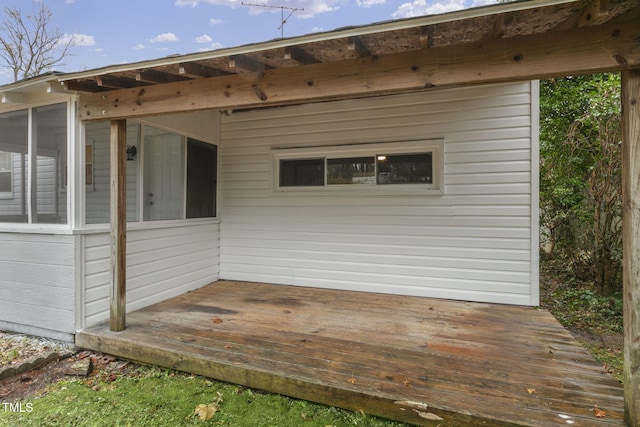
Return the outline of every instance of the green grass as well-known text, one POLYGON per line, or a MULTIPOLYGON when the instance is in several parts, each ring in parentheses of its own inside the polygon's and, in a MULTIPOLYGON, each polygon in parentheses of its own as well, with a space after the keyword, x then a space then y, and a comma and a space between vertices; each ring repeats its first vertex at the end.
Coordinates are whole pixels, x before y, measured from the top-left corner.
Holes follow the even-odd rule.
POLYGON ((240 386, 217 382, 204 378, 151 367, 141 367, 110 382, 108 375, 80 380, 62 381, 51 387, 46 395, 22 402, 23 409, 30 403, 32 411, 19 413, 0 410, 0 425, 7 426, 187 426, 290 427, 307 426, 311 427, 342 426, 398 427, 407 425, 363 414, 253 390, 240 386), (216 403, 219 409, 211 419, 202 421, 195 412, 198 405, 216 403))

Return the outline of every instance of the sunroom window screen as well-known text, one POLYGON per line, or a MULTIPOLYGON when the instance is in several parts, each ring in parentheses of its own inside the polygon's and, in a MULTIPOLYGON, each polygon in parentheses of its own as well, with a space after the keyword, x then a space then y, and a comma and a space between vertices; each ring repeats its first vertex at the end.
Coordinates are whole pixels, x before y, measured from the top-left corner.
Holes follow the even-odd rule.
POLYGON ((376 183, 379 185, 394 184, 431 184, 433 180, 432 153, 428 153, 410 154, 376 155, 377 171, 377 176, 376 183))

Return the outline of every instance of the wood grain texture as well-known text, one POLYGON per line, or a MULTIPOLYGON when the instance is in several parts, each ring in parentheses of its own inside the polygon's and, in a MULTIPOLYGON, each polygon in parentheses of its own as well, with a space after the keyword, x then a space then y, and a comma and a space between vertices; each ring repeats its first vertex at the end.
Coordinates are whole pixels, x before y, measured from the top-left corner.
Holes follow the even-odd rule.
POLYGON ((124 330, 126 323, 126 189, 126 120, 113 120, 111 124, 111 147, 110 151, 111 165, 111 187, 110 191, 111 207, 111 280, 110 309, 110 329, 115 332, 124 330))
POLYGON ((539 34, 443 47, 408 51, 325 63, 317 63, 296 67, 287 67, 219 77, 215 77, 143 87, 80 95, 80 119, 85 120, 99 120, 137 117, 200 110, 223 110, 306 103, 315 101, 341 99, 407 92, 438 88, 510 81, 518 81, 632 68, 640 65, 640 51, 638 47, 640 28, 636 22, 606 24, 596 27, 577 28, 550 34, 539 34))
POLYGON ((117 334, 109 331, 107 324, 96 325, 77 333, 77 345, 148 363, 156 364, 282 394, 421 425, 461 426, 500 425, 544 426, 565 424, 564 416, 581 426, 621 426, 623 417, 623 390, 547 311, 532 308, 275 285, 241 282, 221 281, 184 295, 129 314, 127 329, 117 334), (605 418, 595 418, 593 411, 594 403, 608 414, 605 418), (419 412, 444 418, 436 423, 420 416, 419 412))
POLYGON ((625 344, 624 355, 625 413, 627 425, 632 426, 640 425, 640 69, 622 73, 623 148, 622 168, 623 172, 622 184, 623 190, 623 247, 624 321, 625 344))

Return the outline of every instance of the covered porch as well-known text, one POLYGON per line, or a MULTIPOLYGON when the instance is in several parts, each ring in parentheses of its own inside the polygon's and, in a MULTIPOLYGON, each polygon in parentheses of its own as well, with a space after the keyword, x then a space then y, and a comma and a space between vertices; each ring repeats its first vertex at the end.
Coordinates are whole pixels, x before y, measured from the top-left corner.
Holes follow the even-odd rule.
POLYGON ((420 425, 447 426, 500 425, 548 426, 552 425, 601 426, 623 426, 624 410, 623 387, 606 372, 547 311, 529 307, 465 302, 414 297, 231 281, 219 281, 197 290, 128 314, 126 330, 111 333, 108 322, 86 328, 76 335, 77 345, 142 362, 155 364, 264 390, 420 425), (604 417, 596 417, 595 407, 607 413, 604 417))

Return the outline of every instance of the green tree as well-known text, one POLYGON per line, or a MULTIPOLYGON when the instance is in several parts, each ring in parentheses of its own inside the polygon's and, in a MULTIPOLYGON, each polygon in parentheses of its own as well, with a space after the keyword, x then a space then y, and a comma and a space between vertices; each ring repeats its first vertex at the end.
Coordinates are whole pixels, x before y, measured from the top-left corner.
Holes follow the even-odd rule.
POLYGON ((541 81, 541 133, 540 202, 543 239, 549 253, 562 257, 571 264, 576 273, 592 281, 599 295, 608 295, 621 289, 621 180, 620 74, 598 74, 541 81))

